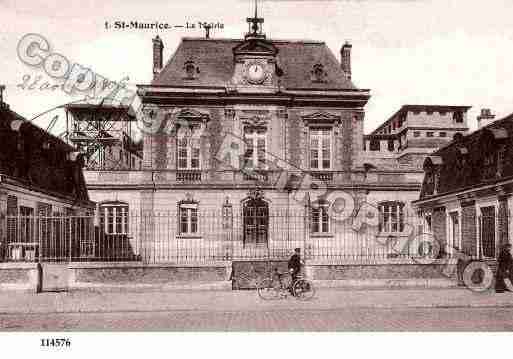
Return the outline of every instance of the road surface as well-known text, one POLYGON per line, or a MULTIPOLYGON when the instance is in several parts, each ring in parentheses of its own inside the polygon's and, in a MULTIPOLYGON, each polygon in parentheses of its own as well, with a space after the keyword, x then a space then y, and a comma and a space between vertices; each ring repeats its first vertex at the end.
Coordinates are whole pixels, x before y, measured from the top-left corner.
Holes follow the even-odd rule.
POLYGON ((200 311, 183 310, 169 311, 129 311, 105 312, 19 314, 0 314, 0 328, 4 331, 61 331, 74 330, 142 331, 149 330, 176 331, 447 331, 513 331, 513 308, 487 308, 429 308, 379 309, 357 308, 313 310, 296 309, 229 311, 224 310, 200 311))

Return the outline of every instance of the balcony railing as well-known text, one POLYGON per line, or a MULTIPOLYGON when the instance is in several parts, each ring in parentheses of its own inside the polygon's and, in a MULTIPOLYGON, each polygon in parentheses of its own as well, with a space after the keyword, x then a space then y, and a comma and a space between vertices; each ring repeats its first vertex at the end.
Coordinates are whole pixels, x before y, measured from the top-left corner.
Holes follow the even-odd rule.
POLYGON ((180 170, 176 172, 176 181, 179 182, 189 183, 194 182, 201 182, 202 178, 201 173, 201 171, 197 171, 191 170, 193 171, 182 170, 180 170))
POLYGON ((312 177, 317 179, 321 181, 330 182, 333 180, 333 173, 331 172, 310 172, 310 174, 312 177))
POLYGON ((269 180, 269 173, 264 171, 257 171, 249 170, 245 172, 243 172, 243 180, 246 181, 251 181, 268 182, 269 180))
POLYGON ((212 184, 246 184, 250 182, 256 182, 260 184, 281 186, 288 184, 295 186, 306 185, 304 180, 306 173, 317 180, 329 184, 344 183, 348 181, 385 184, 390 183, 396 184, 401 183, 409 184, 422 182, 423 172, 419 171, 406 173, 385 171, 372 171, 368 173, 361 171, 348 172, 340 171, 315 171, 307 170, 303 171, 263 170, 246 171, 234 170, 221 170, 217 171, 199 170, 166 170, 115 171, 84 171, 84 176, 88 186, 104 185, 136 185, 167 184, 172 183, 185 184, 192 183, 205 185, 212 184))

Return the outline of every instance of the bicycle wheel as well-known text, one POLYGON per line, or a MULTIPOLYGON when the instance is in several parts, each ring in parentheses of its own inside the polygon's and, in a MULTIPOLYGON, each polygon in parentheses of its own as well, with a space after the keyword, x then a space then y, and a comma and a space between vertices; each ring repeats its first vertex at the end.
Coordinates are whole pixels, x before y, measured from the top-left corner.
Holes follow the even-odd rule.
POLYGON ((276 299, 278 296, 278 292, 275 287, 272 279, 268 278, 263 280, 258 284, 257 290, 259 297, 264 300, 269 300, 276 299))
POLYGON ((294 283, 293 290, 294 295, 297 299, 302 300, 308 300, 312 299, 315 295, 315 289, 311 282, 305 279, 300 279, 294 283))

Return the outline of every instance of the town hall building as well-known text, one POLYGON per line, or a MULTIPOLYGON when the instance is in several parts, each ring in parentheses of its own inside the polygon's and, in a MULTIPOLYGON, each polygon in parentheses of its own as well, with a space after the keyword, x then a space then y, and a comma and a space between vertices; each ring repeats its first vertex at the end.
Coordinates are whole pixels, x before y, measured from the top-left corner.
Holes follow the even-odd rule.
POLYGON ((247 19, 250 28, 243 39, 183 38, 166 64, 163 58, 164 44, 158 35, 153 40, 153 79, 150 84, 138 85, 138 92, 144 107, 143 149, 142 168, 136 170, 86 171, 85 175, 91 199, 97 202, 100 227, 109 235, 129 236, 133 250, 143 261, 180 263, 222 260, 234 261, 287 258, 296 247, 302 248, 305 258, 314 261, 325 261, 366 263, 377 258, 386 262, 412 255, 395 247, 400 238, 410 238, 416 229, 416 215, 409 203, 418 198, 423 176, 422 160, 441 144, 449 143, 455 133, 468 131, 466 106, 405 106, 373 133, 364 136, 365 107, 370 97, 370 90, 356 86, 351 71, 351 43, 342 44, 338 58, 323 41, 271 40, 263 31, 264 19, 255 16, 247 19))

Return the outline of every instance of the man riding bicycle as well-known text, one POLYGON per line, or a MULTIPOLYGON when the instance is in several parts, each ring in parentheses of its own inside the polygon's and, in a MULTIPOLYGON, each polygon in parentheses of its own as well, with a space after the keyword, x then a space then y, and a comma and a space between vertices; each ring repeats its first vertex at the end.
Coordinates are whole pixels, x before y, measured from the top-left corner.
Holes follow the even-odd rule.
POLYGON ((293 295, 293 284, 296 282, 301 270, 301 264, 302 266, 300 255, 300 248, 295 248, 294 253, 290 258, 288 262, 288 268, 289 272, 291 275, 292 279, 290 289, 290 291, 293 295))

